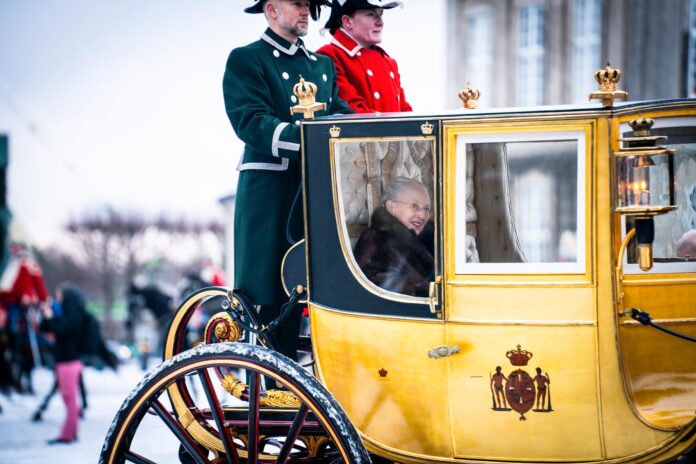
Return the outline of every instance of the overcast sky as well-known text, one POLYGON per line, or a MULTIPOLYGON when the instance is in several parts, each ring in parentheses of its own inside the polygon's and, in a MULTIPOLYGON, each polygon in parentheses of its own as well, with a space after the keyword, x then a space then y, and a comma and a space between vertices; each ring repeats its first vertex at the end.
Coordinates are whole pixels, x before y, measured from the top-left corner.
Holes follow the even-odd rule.
MULTIPOLYGON (((11 209, 37 243, 45 244, 55 239, 57 230, 69 219, 105 206, 156 215, 162 212, 198 219, 222 217, 218 199, 235 191, 235 168, 242 148, 225 115, 220 84, 228 51, 257 39, 266 26, 262 16, 241 13, 252 0, 0 0, 0 133, 10 135, 10 157, 8 198, 11 209)), ((412 0, 405 7, 387 11, 383 46, 399 63, 406 95, 417 111, 443 110, 444 65, 444 0, 412 0)), ((306 43, 315 50, 329 39, 319 34, 319 24, 313 23, 306 43)), ((329 16, 325 11, 321 23, 329 16)))

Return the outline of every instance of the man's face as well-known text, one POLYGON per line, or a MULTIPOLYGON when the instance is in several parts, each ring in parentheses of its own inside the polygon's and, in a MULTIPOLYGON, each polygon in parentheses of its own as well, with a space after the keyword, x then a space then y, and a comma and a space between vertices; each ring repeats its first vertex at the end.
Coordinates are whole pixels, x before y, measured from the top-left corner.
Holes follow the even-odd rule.
POLYGON ((386 203, 387 210, 400 222, 409 229, 413 231, 418 235, 422 232, 431 215, 431 209, 430 200, 427 192, 420 188, 405 188, 398 193, 396 200, 388 200, 386 203))
POLYGON ((344 27, 356 41, 364 47, 369 48, 382 42, 383 18, 382 20, 383 9, 379 8, 375 9, 371 9, 357 10, 352 17, 345 15, 343 23, 344 27))
POLYGON ((308 31, 310 12, 310 0, 269 0, 271 11, 271 18, 276 21, 278 27, 287 34, 297 37, 302 37, 306 35, 308 31))

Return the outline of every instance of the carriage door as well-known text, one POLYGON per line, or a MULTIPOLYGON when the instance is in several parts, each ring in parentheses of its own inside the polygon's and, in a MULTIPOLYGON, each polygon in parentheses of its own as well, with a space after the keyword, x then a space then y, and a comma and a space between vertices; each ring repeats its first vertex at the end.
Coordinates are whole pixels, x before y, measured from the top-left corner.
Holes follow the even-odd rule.
POLYGON ((448 359, 453 447, 455 456, 468 459, 535 460, 550 456, 560 461, 572 458, 593 460, 601 457, 597 388, 596 293, 591 263, 592 235, 589 230, 592 200, 590 173, 595 120, 509 120, 504 123, 475 126, 467 122, 446 124, 444 136, 445 178, 445 285, 446 344, 459 352, 448 359), (556 437, 572 437, 563 442, 556 437), (529 446, 536 439, 539 446, 529 446))

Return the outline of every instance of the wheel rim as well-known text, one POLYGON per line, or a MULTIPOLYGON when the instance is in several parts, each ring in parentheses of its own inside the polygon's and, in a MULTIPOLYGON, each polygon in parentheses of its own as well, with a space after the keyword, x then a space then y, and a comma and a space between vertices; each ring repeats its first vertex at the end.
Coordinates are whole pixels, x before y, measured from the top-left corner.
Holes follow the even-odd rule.
MULTIPOLYGON (((244 345, 219 344, 214 346, 203 346, 178 355, 167 363, 164 368, 145 379, 138 388, 138 393, 127 400, 122 409, 122 419, 115 429, 113 424, 103 451, 103 462, 118 463, 123 462, 154 463, 130 446, 147 411, 151 409, 193 458, 193 462, 241 464, 306 462, 360 462, 349 439, 346 443, 345 431, 334 425, 336 413, 324 404, 327 400, 312 398, 322 386, 305 373, 306 379, 299 382, 295 375, 287 375, 275 366, 260 365, 257 359, 250 359, 229 350, 244 350, 244 345), (246 370, 250 373, 249 392, 246 408, 246 424, 234 419, 235 408, 223 408, 225 391, 220 388, 216 374, 217 370, 228 371, 246 370), (300 408, 281 412, 287 416, 286 420, 267 420, 269 410, 259 406, 261 396, 260 381, 262 375, 284 384, 300 401, 300 408), (173 415, 168 411, 162 396, 166 391, 170 392, 181 380, 192 376, 198 378, 207 402, 207 407, 189 406, 183 411, 174 406, 173 415), (214 457, 209 459, 209 450, 214 457)), ((258 347, 250 347, 254 351, 263 350, 266 357, 281 359, 282 355, 258 347)))

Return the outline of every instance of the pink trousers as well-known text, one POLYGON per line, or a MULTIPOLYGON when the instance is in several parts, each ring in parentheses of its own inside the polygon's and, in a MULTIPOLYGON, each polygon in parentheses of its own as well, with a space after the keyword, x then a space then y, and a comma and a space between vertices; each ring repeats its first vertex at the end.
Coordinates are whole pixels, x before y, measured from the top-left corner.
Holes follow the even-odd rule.
POLYGON ((60 392, 66 407, 66 417, 60 434, 58 438, 64 440, 76 440, 79 418, 78 394, 80 373, 82 369, 82 362, 79 360, 57 363, 55 368, 60 392))

